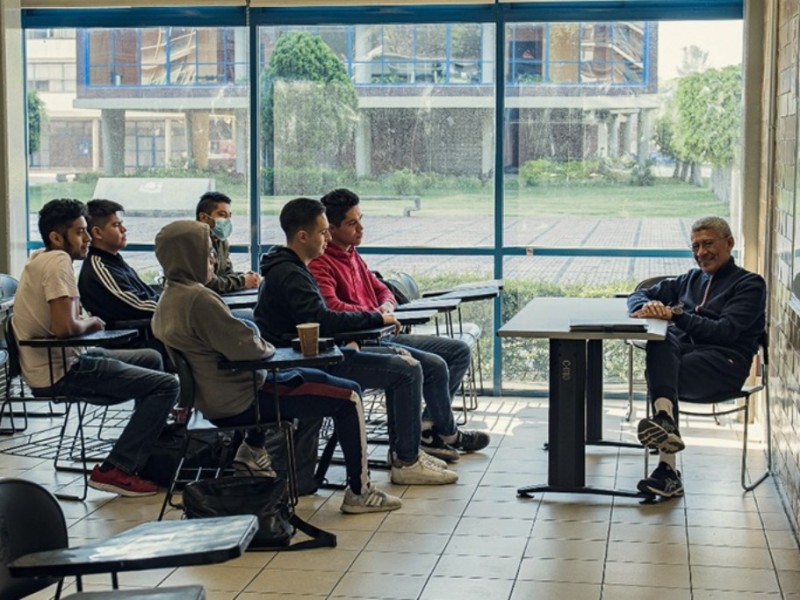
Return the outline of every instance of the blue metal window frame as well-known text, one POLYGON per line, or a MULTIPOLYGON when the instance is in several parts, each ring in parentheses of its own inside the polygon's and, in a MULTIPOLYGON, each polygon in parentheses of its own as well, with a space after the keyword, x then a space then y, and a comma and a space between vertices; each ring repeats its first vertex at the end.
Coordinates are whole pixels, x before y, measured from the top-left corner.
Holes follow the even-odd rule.
MULTIPOLYGON (((595 2, 558 2, 470 5, 374 6, 318 8, 214 8, 202 7, 174 9, 169 8, 69 9, 64 10, 30 9, 22 11, 22 29, 114 27, 181 26, 240 26, 249 28, 250 81, 258 82, 258 67, 263 57, 254 55, 259 49, 257 31, 259 26, 453 23, 472 22, 493 24, 495 28, 495 82, 502 82, 506 55, 505 40, 507 24, 522 22, 569 22, 739 19, 743 17, 743 0, 599 0, 595 2)), ((367 254, 444 255, 489 256, 493 258, 494 277, 502 278, 504 257, 529 254, 532 249, 518 246, 505 247, 503 233, 504 209, 503 168, 505 85, 495 85, 495 109, 494 248, 371 247, 363 250, 367 254)), ((233 246, 233 252, 250 252, 253 268, 257 267, 261 246, 259 219, 260 215, 258 178, 252 175, 258 172, 258 136, 251 136, 249 181, 251 226, 249 246, 233 246)), ((687 257, 692 253, 683 250, 557 248, 533 248, 534 256, 687 257)), ((502 359, 499 339, 494 339, 494 393, 501 392, 502 359)), ((258 123, 258 85, 250 85, 250 124, 258 123)), ((495 299, 494 330, 500 327, 501 301, 495 299)), ((153 251, 152 244, 133 244, 128 247, 133 251, 153 251)), ((29 240, 28 249, 42 246, 29 240)), ((26 211, 30 207, 26 196, 26 211)))

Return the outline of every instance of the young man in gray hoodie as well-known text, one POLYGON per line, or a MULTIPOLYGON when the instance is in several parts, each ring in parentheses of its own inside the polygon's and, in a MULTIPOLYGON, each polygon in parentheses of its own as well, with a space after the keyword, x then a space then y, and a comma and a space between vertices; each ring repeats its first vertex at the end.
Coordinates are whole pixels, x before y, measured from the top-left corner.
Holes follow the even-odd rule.
MULTIPOLYGON (((217 366, 220 360, 257 360, 274 354, 274 347, 263 339, 242 321, 233 316, 218 294, 205 286, 211 277, 215 259, 208 225, 195 221, 176 221, 165 226, 155 237, 155 253, 164 271, 166 283, 152 321, 153 334, 170 349, 178 350, 185 356, 195 377, 196 388, 195 405, 206 417, 218 426, 252 425, 253 382, 251 372, 219 370, 217 366)), ((359 386, 354 382, 334 377, 315 369, 293 369, 276 374, 259 371, 262 387, 258 395, 260 413, 263 419, 270 421, 276 418, 272 393, 274 376, 279 378, 281 414, 289 418, 332 417, 344 455, 348 483, 341 509, 344 513, 363 513, 395 510, 401 506, 400 499, 380 491, 371 484, 367 467, 364 419, 359 386)), ((236 462, 262 474, 273 475, 262 432, 257 429, 249 429, 236 455, 236 462)))

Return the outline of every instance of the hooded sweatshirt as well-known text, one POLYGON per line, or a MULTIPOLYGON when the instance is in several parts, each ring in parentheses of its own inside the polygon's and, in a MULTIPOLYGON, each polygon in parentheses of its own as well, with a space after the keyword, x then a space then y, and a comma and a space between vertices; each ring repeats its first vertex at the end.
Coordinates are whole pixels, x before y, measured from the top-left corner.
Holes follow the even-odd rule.
MULTIPOLYGON (((251 371, 224 371, 217 368, 220 360, 255 360, 273 355, 275 348, 257 335, 242 321, 232 316, 229 309, 216 293, 204 286, 209 274, 210 233, 208 225, 195 221, 176 221, 165 226, 157 235, 155 241, 155 254, 164 271, 166 282, 152 321, 153 334, 168 348, 179 350, 186 358, 194 374, 196 387, 195 405, 209 419, 234 416, 243 413, 253 402, 253 380, 251 371)), ((259 372, 259 386, 265 381, 265 372, 259 372)))
POLYGON ((383 326, 383 315, 375 311, 363 311, 347 312, 331 310, 327 306, 314 277, 296 253, 287 247, 276 246, 262 257, 260 267, 263 279, 254 313, 257 324, 263 336, 273 344, 287 346, 291 337, 295 336, 297 324, 307 322, 320 323, 320 336, 329 336, 339 333, 383 326))

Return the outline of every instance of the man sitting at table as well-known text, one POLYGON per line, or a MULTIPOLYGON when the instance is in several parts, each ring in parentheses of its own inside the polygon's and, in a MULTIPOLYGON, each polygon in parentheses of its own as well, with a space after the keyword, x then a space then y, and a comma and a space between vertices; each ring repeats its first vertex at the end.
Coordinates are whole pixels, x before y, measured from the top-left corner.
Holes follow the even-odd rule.
MULTIPOLYGON (((125 261, 120 252, 127 244, 126 228, 122 219, 123 206, 116 202, 104 199, 94 199, 85 204, 88 211, 88 231, 92 238, 87 257, 83 262, 78 280, 78 287, 84 308, 107 323, 122 321, 149 321, 153 316, 158 298, 158 292, 140 278, 137 272, 125 261)), ((137 347, 152 347, 165 355, 162 345, 152 337, 140 335, 132 342, 137 347)))
POLYGON ((750 371, 752 360, 765 327, 766 286, 762 277, 737 266, 731 254, 735 242, 728 223, 720 217, 705 217, 692 224, 691 248, 698 267, 674 279, 667 279, 652 287, 633 293, 628 299, 628 307, 632 317, 662 319, 670 322, 665 341, 648 341, 646 348, 646 372, 649 396, 653 402, 653 417, 643 419, 638 426, 638 438, 644 446, 659 450, 659 464, 652 474, 637 485, 640 491, 668 498, 683 495, 682 475, 676 468, 675 453, 685 448, 678 428, 679 398, 702 398, 740 390, 750 371))
MULTIPOLYGON (((93 469, 88 482, 91 487, 128 496, 153 495, 158 487, 137 477, 136 472, 146 462, 150 448, 158 437, 178 396, 179 386, 175 377, 164 373, 161 356, 153 349, 121 350, 92 349, 86 352, 80 347, 66 347, 66 372, 59 353, 52 361, 52 380, 50 368, 50 349, 20 345, 19 350, 22 375, 36 397, 45 397, 55 395, 84 396, 112 405, 135 399, 135 406, 131 417, 105 461, 93 469)), ((39 213, 39 228, 45 247, 31 255, 21 275, 16 295, 12 321, 18 341, 48 337, 67 338, 104 330, 105 322, 97 316, 87 317, 81 314, 79 292, 75 280, 73 261, 85 259, 91 238, 87 230, 85 206, 79 200, 58 199, 48 202, 39 213)))
MULTIPOLYGON (((324 254, 312 260, 308 266, 318 283, 320 291, 329 309, 336 311, 368 311, 392 314, 397 305, 396 299, 386 285, 377 279, 358 252, 357 247, 362 243, 364 230, 358 196, 348 189, 337 189, 325 195, 321 200, 326 210, 331 241, 327 244, 324 254)), ((470 347, 463 341, 445 336, 398 334, 382 341, 382 345, 390 345, 406 349, 423 367, 423 396, 428 404, 451 404, 469 367, 471 355, 470 347)), ((462 431, 454 438, 450 436, 445 439, 436 431, 427 406, 423 415, 421 446, 426 452, 444 458, 458 458, 457 451, 471 452, 483 449, 489 442, 488 435, 478 432, 473 433, 462 431)))
POLYGON ((215 252, 212 277, 206 285, 217 293, 222 294, 241 291, 247 289, 257 289, 262 278, 259 274, 251 271, 243 272, 234 271, 230 256, 230 245, 229 238, 232 232, 232 222, 231 199, 223 193, 213 191, 202 194, 196 208, 196 219, 208 225, 210 229, 213 248, 215 252))
MULTIPOLYGON (((374 311, 335 311, 327 308, 316 283, 307 266, 310 261, 322 254, 330 238, 324 205, 317 200, 298 198, 286 204, 280 213, 280 223, 288 241, 285 247, 276 246, 261 258, 261 267, 264 281, 254 313, 260 330, 272 343, 286 345, 300 323, 315 322, 320 323, 320 335, 326 336, 390 325, 398 327, 400 323, 393 314, 374 311)), ((365 388, 377 388, 386 390, 388 423, 390 432, 391 481, 400 484, 448 484, 457 481, 457 473, 445 468, 445 462, 420 450, 420 422, 422 395, 422 370, 419 362, 403 349, 381 346, 362 350, 345 347, 346 360, 330 369, 335 374, 355 381, 365 388)), ((432 413, 447 434, 457 438, 459 434, 448 402, 430 408, 432 413)))
MULTIPOLYGON (((204 416, 219 426, 243 426, 253 424, 253 373, 243 370, 219 370, 220 360, 251 361, 270 358, 275 349, 244 322, 234 317, 218 295, 205 287, 212 275, 213 253, 208 227, 195 221, 176 221, 165 226, 155 237, 155 253, 164 270, 167 283, 153 318, 153 332, 166 346, 182 352, 192 369, 196 381, 195 404, 204 416)), ((344 456, 348 484, 341 507, 344 513, 363 513, 395 510, 401 506, 400 499, 382 492, 371 484, 367 467, 366 438, 359 386, 353 382, 334 377, 315 369, 298 368, 275 373, 262 370, 257 372, 262 386, 258 393, 259 410, 261 417, 271 422, 276 418, 273 391, 273 378, 278 377, 280 412, 285 419, 332 416, 344 456)), ((257 429, 249 429, 237 451, 234 464, 249 474, 273 476, 270 458, 264 447, 264 432, 257 429)))

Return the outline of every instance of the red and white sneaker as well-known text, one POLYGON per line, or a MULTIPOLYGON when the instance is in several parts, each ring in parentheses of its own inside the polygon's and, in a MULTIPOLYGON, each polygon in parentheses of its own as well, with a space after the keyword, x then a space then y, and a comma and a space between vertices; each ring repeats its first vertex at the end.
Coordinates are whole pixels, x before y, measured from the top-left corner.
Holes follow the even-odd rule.
POLYGON ((114 493, 128 497, 134 497, 154 495, 158 492, 158 487, 153 483, 143 480, 136 475, 129 474, 122 471, 116 467, 104 472, 100 470, 100 465, 96 465, 89 478, 88 485, 95 489, 114 493))

